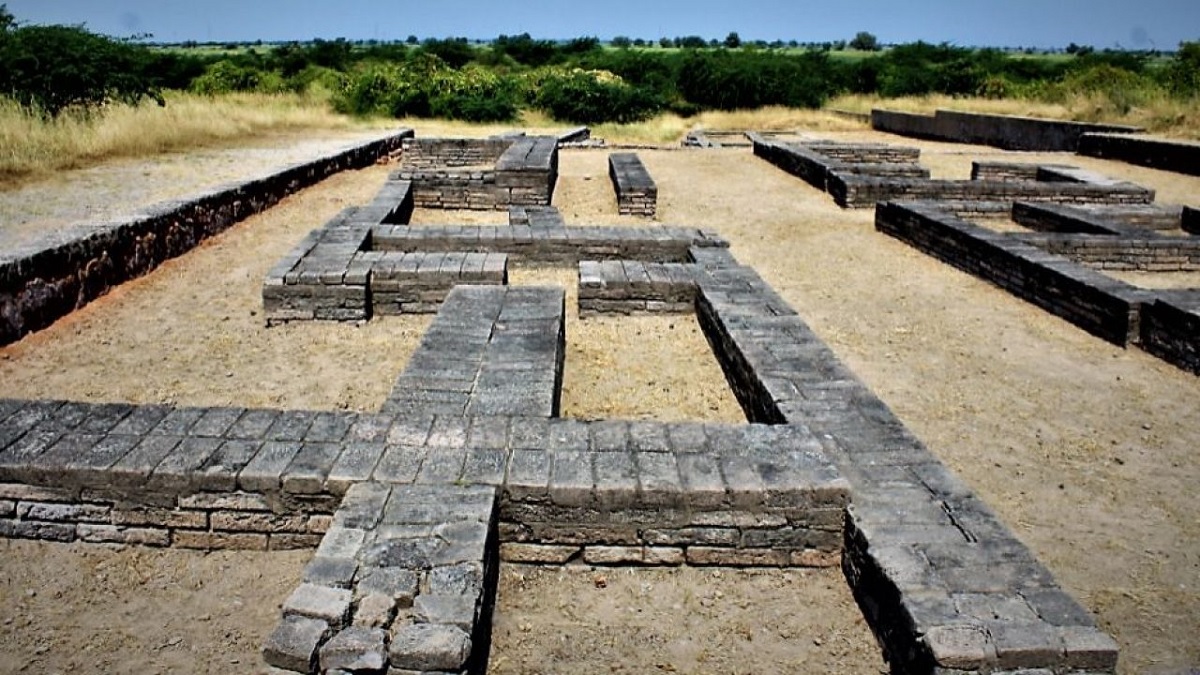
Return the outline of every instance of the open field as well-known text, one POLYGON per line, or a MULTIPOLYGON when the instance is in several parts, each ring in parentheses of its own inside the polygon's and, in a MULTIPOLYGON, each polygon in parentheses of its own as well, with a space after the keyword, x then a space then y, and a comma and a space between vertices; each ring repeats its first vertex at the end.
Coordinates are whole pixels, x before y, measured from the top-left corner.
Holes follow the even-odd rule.
MULTIPOLYGON (((872 230, 872 211, 841 211, 828 197, 739 149, 704 151, 662 150, 639 153, 659 185, 659 221, 714 229, 731 240, 738 260, 754 266, 934 453, 966 479, 1121 643, 1123 673, 1181 673, 1200 664, 1200 504, 1190 498, 1200 474, 1193 450, 1200 444, 1200 380, 1137 350, 1122 350, 872 230)), ((367 410, 379 405, 428 322, 425 317, 376 320, 362 326, 314 324, 263 328, 259 302, 260 281, 268 268, 303 235, 345 206, 369 200, 388 170, 376 167, 333 178, 282 203, 48 328, 0 351, 0 392, 5 396, 367 410)), ((513 566, 503 570, 492 661, 495 672, 588 672, 602 664, 616 672, 876 672, 884 666, 838 572, 702 570, 541 570, 513 566)), ((35 672, 248 669, 280 601, 296 581, 304 556, 110 550, 13 541, 0 562, 0 668, 35 672), (87 618, 118 603, 117 620, 98 625, 87 618), (215 591, 200 594, 196 585, 214 573, 221 577, 215 591), (172 617, 194 612, 211 620, 177 623, 172 617)), ((738 414, 690 316, 569 322, 564 410, 574 415, 733 420, 738 414)), ((813 136, 918 145, 937 177, 965 177, 972 159, 1018 158, 1080 165, 1158 189, 1160 202, 1194 201, 1200 180, 1094 159, 897 139, 858 128, 857 132, 823 128, 813 136)), ((602 151, 563 151, 556 203, 571 224, 619 224, 602 151)), ((574 280, 572 271, 521 271, 515 281, 574 280)), ((468 132, 466 127, 416 125, 420 136, 468 132)), ((64 188, 53 193, 68 203, 79 196, 64 188)), ((417 220, 455 217, 425 212, 417 220)))

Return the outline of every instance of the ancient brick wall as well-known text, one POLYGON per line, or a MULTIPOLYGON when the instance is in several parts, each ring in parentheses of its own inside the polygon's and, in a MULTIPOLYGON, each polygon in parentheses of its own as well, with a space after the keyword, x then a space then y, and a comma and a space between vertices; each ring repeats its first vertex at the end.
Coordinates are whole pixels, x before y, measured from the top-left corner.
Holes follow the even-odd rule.
POLYGON ((895 134, 940 141, 986 145, 1010 150, 1075 152, 1079 147, 1081 137, 1086 133, 1135 133, 1142 129, 1128 126, 1094 124, 1034 118, 938 110, 931 116, 875 109, 871 114, 871 122, 874 129, 895 134))
POLYGON ((115 224, 84 237, 14 259, 0 255, 0 344, 6 344, 42 328, 100 296, 116 285, 150 272, 165 260, 184 254, 200 242, 247 217, 269 208, 282 198, 342 170, 368 165, 395 149, 414 132, 407 130, 232 187, 224 188, 181 202, 170 202, 150 210, 150 214, 115 224))
POLYGON ((1081 137, 1078 150, 1079 154, 1122 161, 1143 166, 1192 175, 1200 175, 1200 144, 1174 140, 1125 135, 1121 134, 1087 133, 1081 137))

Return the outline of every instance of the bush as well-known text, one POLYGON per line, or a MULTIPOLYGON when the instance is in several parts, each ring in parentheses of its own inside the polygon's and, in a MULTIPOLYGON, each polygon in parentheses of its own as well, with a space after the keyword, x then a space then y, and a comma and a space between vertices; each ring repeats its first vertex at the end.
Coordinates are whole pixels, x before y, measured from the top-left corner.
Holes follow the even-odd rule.
POLYGON ((279 73, 272 71, 264 71, 250 66, 240 65, 230 60, 221 60, 209 66, 202 75, 194 80, 191 87, 194 92, 207 95, 216 95, 237 92, 279 93, 288 89, 287 83, 279 73))
POLYGON ((476 122, 510 121, 517 116, 519 100, 516 84, 512 80, 480 67, 469 67, 458 71, 448 68, 435 57, 427 55, 402 65, 378 63, 366 64, 347 77, 344 84, 332 100, 335 110, 346 114, 425 117, 434 116, 476 122))
POLYGON ((162 104, 159 88, 147 71, 151 59, 148 48, 94 34, 79 27, 55 26, 15 26, 5 10, 8 19, 0 30, 0 90, 8 94, 25 108, 40 110, 52 117, 69 108, 94 108, 113 100, 131 103, 150 97, 162 104))
POLYGON ((1182 42, 1175 56, 1163 71, 1163 80, 1166 87, 1175 95, 1185 97, 1195 97, 1200 95, 1200 42, 1182 42))
POLYGON ((707 52, 698 51, 687 54, 679 74, 679 90, 688 101, 705 107, 726 110, 755 108, 770 105, 779 105, 801 108, 819 108, 834 90, 833 69, 826 54, 821 52, 810 52, 797 56, 758 52, 738 53, 725 51, 707 52))
POLYGON ((607 122, 628 123, 647 119, 662 109, 663 102, 651 91, 630 85, 615 75, 601 71, 572 70, 543 73, 532 93, 533 104, 556 120, 578 124, 598 124, 607 122))
POLYGON ((519 110, 519 99, 515 82, 508 78, 501 77, 494 72, 480 67, 468 67, 461 70, 444 70, 437 72, 431 81, 432 90, 430 106, 432 116, 476 122, 503 122, 515 119, 519 110))

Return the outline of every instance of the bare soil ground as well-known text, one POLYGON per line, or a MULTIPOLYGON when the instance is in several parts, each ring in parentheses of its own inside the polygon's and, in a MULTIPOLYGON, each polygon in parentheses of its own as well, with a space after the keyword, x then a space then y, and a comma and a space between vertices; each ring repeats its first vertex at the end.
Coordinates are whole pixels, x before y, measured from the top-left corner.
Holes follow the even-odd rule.
MULTIPOLYGON (((841 211, 824 195, 741 150, 640 152, 660 188, 659 222, 716 229, 732 241, 735 256, 756 268, 934 452, 965 478, 1122 644, 1122 672, 1179 673, 1200 663, 1200 503, 1192 498, 1200 473, 1200 380, 1137 350, 1122 350, 872 230, 873 211, 841 211)), ((429 319, 406 317, 353 325, 299 324, 266 330, 258 314, 260 281, 270 265, 303 235, 347 205, 368 200, 387 173, 378 167, 333 178, 290 199, 47 329, 0 350, 0 396, 367 410, 380 404, 429 319)), ((765 672, 877 672, 883 664, 837 572, 712 570, 543 570, 510 566, 503 572, 492 664, 497 672, 765 672)), ((140 551, 16 542, 0 545, 0 669, 107 671, 207 671, 233 657, 229 670, 251 670, 256 646, 273 622, 244 609, 254 604, 270 618, 299 575, 304 556, 140 551), (117 574, 95 572, 132 566, 159 583, 123 583, 117 574), (124 615, 112 609, 131 595, 142 605, 124 615), (218 584, 222 592, 195 592, 202 578, 218 584), (228 614, 232 622, 212 632, 206 625, 228 614), (90 623, 89 608, 107 618, 90 623)), ((737 412, 690 316, 572 323, 563 406, 577 416, 650 416, 667 419, 733 419, 737 412)), ((971 159, 1004 157, 1080 165, 1157 188, 1160 201, 1185 202, 1200 193, 1200 179, 1070 155, 1009 153, 986 148, 918 142, 864 131, 821 136, 921 146, 926 164, 942 177, 967 177, 971 159)), ((616 214, 602 151, 564 151, 557 203, 571 223, 630 223, 616 214)), ((557 278, 572 280, 561 272, 517 271, 514 280, 557 278)), ((455 214, 417 214, 431 222, 455 214)))
POLYGON ((27 183, 0 192, 0 251, 33 244, 58 230, 86 228, 90 225, 130 217, 150 205, 203 192, 231 182, 243 181, 287 165, 311 159, 389 133, 376 129, 322 133, 317 139, 308 133, 293 132, 270 134, 241 145, 159 155, 151 159, 114 160, 95 167, 58 173, 45 180, 27 183), (64 192, 72 197, 63 199, 64 192))

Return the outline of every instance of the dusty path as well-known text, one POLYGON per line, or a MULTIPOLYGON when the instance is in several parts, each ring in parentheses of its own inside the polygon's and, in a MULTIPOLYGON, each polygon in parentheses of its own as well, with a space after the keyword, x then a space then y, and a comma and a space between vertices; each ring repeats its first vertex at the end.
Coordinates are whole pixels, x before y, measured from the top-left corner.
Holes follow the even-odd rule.
POLYGON ((243 181, 283 167, 388 135, 388 131, 376 129, 322 132, 316 137, 309 133, 290 132, 267 135, 243 145, 164 154, 153 158, 115 160, 96 167, 57 173, 46 179, 0 190, 0 251, 33 246, 58 230, 85 231, 90 225, 130 217, 159 202, 195 195, 228 183, 243 181))
MULTIPOLYGON (((1200 446, 1200 380, 1136 350, 1121 350, 872 230, 872 211, 841 211, 826 196, 741 150, 639 152, 660 187, 659 222, 716 229, 732 241, 735 255, 755 267, 930 448, 968 481, 1123 645, 1122 672, 1177 673, 1200 664, 1200 503, 1191 498, 1200 475, 1194 449, 1200 446)), ((379 404, 428 320, 404 318, 353 326, 309 325, 264 330, 256 313, 261 274, 299 238, 345 205, 369 199, 386 172, 377 168, 336 177, 293 198, 43 332, 0 350, 0 391, 3 395, 364 410, 379 404)), ((510 568, 504 573, 493 661, 498 672, 582 672, 598 662, 631 672, 673 668, 703 672, 769 671, 803 654, 808 672, 874 672, 881 664, 838 576, 727 572, 715 582, 706 570, 610 572, 606 593, 599 593, 590 574, 510 568), (707 661, 688 643, 711 643, 719 653, 743 654, 745 662, 707 661), (751 632, 746 644, 733 644, 742 624, 751 632), (706 608, 720 594, 737 602, 706 608), (676 604, 691 621, 671 619, 676 604), (575 626, 576 640, 561 625, 575 626)), ((635 369, 639 343, 655 361, 643 377, 606 390, 615 364, 602 358, 614 333, 574 322, 565 400, 583 415, 619 414, 708 419, 729 416, 727 392, 707 364, 690 371, 697 342, 667 363, 660 345, 675 342, 669 318, 643 322, 643 335, 624 333, 622 373, 635 369), (684 371, 663 390, 662 372, 684 371)), ((67 667, 65 656, 99 638, 87 625, 59 631, 65 617, 33 602, 14 617, 6 596, 0 629, 0 665, 22 660, 41 672, 67 667)), ((609 199, 604 151, 569 151, 562 155, 559 203, 570 223, 623 223, 609 199)), ((80 550, 46 544, 20 543, 22 555, 3 555, 0 581, 18 597, 44 569, 70 575, 80 550)), ((1181 201, 1200 193, 1200 180, 1070 155, 1039 155, 1156 187, 1162 201, 1181 201)), ((964 177, 973 158, 1010 156, 994 149, 917 142, 866 132, 821 135, 921 146, 938 175, 964 177)), ((222 572, 247 598, 274 607, 286 590, 258 592, 257 571, 294 578, 300 563, 248 556, 222 572)), ((98 583, 71 587, 80 608, 109 592, 98 583)), ((128 662, 170 671, 174 662, 138 651, 128 662)), ((167 569, 194 563, 195 553, 157 552, 167 569)), ((178 635, 148 624, 144 642, 165 644, 178 635)), ((184 637, 198 649, 222 650, 199 633, 184 637)), ((248 643, 268 627, 246 626, 248 643)))

